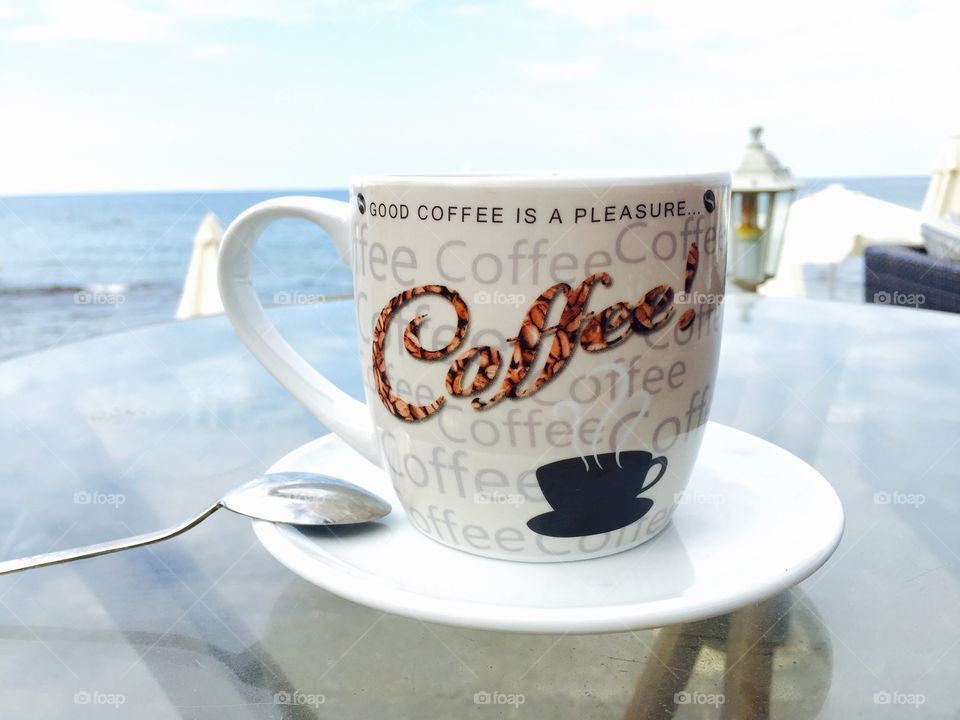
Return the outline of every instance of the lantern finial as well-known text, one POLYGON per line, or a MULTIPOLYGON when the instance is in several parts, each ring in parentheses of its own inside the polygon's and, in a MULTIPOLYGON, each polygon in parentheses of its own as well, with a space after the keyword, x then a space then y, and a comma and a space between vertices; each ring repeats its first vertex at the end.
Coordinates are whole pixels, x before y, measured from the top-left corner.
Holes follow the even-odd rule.
POLYGON ((761 141, 763 127, 758 125, 750 128, 752 140, 746 147, 739 166, 732 173, 732 191, 748 190, 757 192, 791 190, 796 189, 800 184, 791 175, 788 169, 782 166, 775 156, 766 149, 761 141))

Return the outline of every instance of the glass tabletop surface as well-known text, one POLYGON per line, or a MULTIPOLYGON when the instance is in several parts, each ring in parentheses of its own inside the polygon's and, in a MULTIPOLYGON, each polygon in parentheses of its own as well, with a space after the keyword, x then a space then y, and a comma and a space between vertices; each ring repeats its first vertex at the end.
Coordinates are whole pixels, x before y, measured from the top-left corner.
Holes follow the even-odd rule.
MULTIPOLYGON (((271 718, 817 718, 960 718, 960 490, 960 316, 905 309, 729 295, 726 303, 720 375, 710 418, 767 439, 809 462, 833 484, 846 510, 846 530, 837 552, 819 572, 779 597, 716 618, 652 630, 588 636, 508 634, 435 625, 359 606, 311 585, 277 563, 257 541, 247 519, 220 512, 184 535, 152 547, 0 577, 0 703, 4 717, 271 718)), ((151 326, 13 359, 0 366, 0 560, 147 532, 180 522, 291 451, 326 431, 247 354, 224 317, 151 326)), ((269 311, 280 329, 310 362, 358 398, 362 393, 352 303, 337 301, 269 311)))

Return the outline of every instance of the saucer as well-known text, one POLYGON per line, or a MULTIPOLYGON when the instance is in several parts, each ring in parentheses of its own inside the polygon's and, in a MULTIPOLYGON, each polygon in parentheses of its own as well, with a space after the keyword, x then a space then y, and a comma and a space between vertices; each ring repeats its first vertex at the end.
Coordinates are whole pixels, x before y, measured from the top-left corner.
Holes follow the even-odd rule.
POLYGON ((339 596, 380 610, 442 624, 503 631, 541 633, 602 633, 651 628, 712 617, 776 595, 809 576, 827 560, 838 544, 843 530, 843 510, 835 491, 816 470, 786 451, 749 434, 715 423, 709 423, 693 475, 668 527, 648 543, 618 554, 573 562, 535 563, 490 559, 449 548, 421 534, 407 518, 384 472, 354 452, 335 435, 329 434, 296 449, 271 467, 269 472, 308 471, 339 476, 382 496, 394 507, 390 515, 375 524, 311 529, 254 521, 257 538, 276 559, 303 578, 339 596))

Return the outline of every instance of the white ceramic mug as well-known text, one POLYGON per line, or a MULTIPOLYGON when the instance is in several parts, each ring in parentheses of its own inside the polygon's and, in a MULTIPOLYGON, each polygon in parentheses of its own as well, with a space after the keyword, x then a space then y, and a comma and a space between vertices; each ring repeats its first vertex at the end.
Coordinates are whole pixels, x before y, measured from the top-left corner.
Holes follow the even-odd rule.
POLYGON ((375 176, 354 181, 349 203, 307 196, 271 200, 247 210, 227 229, 220 252, 219 282, 225 311, 249 350, 296 398, 361 455, 387 470, 410 521, 429 537, 459 549, 496 558, 530 561, 561 561, 603 556, 639 545, 664 529, 689 479, 707 420, 718 360, 729 209, 729 175, 716 173, 652 177, 529 175, 375 176), (352 270, 366 403, 351 398, 311 367, 281 338, 264 313, 250 280, 251 253, 267 224, 284 217, 307 218, 325 229, 352 270))

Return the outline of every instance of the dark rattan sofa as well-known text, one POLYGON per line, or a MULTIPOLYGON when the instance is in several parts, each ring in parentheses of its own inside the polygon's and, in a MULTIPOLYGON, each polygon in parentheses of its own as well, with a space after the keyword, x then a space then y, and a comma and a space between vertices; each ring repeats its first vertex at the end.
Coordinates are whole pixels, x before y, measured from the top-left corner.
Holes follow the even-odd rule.
POLYGON ((870 303, 898 305, 960 313, 960 261, 930 257, 922 246, 876 245, 865 248, 865 301, 870 303))

